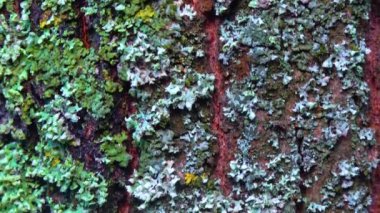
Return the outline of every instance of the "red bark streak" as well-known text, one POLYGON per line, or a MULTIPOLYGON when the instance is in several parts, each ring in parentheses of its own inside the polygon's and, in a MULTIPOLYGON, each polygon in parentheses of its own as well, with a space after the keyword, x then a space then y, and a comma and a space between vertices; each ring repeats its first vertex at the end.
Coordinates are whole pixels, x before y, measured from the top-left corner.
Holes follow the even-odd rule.
POLYGON ((200 6, 199 5, 201 0, 192 0, 191 3, 192 4, 194 9, 197 13, 198 16, 200 14, 198 13, 202 13, 201 12, 199 8, 200 6))
MULTIPOLYGON (((132 158, 128 166, 127 171, 127 180, 133 175, 134 171, 138 169, 139 163, 139 152, 136 146, 134 145, 132 140, 129 140, 127 144, 127 151, 128 153, 132 158)), ((121 213, 128 213, 132 212, 133 207, 132 198, 131 194, 127 192, 126 191, 124 201, 119 205, 118 212, 121 213)), ((127 114, 130 115, 136 112, 136 109, 129 97, 128 93, 127 92, 124 98, 126 98, 126 103, 128 104, 127 109, 128 110, 127 114)), ((128 138, 132 138, 131 134, 132 133, 128 132, 128 138)))
POLYGON ((90 48, 90 44, 88 36, 88 32, 87 19, 85 15, 82 15, 81 22, 82 20, 82 40, 84 44, 85 48, 89 49, 90 48))
MULTIPOLYGON (((138 150, 132 143, 128 143, 131 145, 128 148, 128 153, 131 155, 132 159, 129 165, 128 172, 128 180, 135 170, 137 170, 139 163, 139 155, 138 150)), ((132 197, 130 193, 126 192, 124 201, 119 207, 118 212, 121 213, 128 213, 132 212, 133 205, 132 202, 132 197)))
POLYGON ((215 77, 215 92, 213 96, 213 109, 214 115, 211 126, 212 130, 216 134, 218 143, 219 150, 217 163, 215 172, 215 176, 220 180, 220 184, 221 188, 226 195, 230 193, 232 189, 226 174, 228 173, 229 163, 232 158, 232 152, 229 152, 229 146, 228 139, 226 133, 222 130, 223 122, 223 112, 222 110, 225 93, 223 70, 218 59, 219 53, 219 31, 220 21, 218 18, 210 17, 206 20, 205 27, 205 31, 207 35, 209 44, 207 52, 209 66, 215 77))
POLYGON ((214 4, 215 3, 211 0, 192 0, 192 2, 194 9, 197 13, 202 14, 212 11, 214 4))
POLYGON ((83 133, 84 138, 89 141, 90 139, 91 141, 94 137, 95 132, 97 128, 97 125, 95 121, 93 120, 91 120, 87 122, 86 121, 83 133))
MULTIPOLYGON (((365 78, 369 86, 370 90, 370 112, 369 110, 370 125, 375 131, 376 138, 377 144, 372 153, 372 157, 376 157, 378 154, 378 150, 380 143, 380 72, 379 74, 380 68, 380 0, 372 0, 371 5, 369 28, 366 36, 367 46, 371 49, 371 53, 367 55, 365 67, 365 78)), ((372 204, 370 208, 370 212, 380 212, 380 168, 378 167, 375 171, 373 175, 372 182, 373 183, 372 190, 372 204)))
POLYGON ((80 29, 81 37, 82 41, 85 47, 85 48, 89 49, 91 46, 88 35, 88 23, 87 19, 88 19, 85 15, 81 10, 82 7, 86 6, 86 0, 81 0, 80 2, 79 15, 79 19, 81 23, 81 31, 80 29))
POLYGON ((15 13, 17 13, 20 17, 20 0, 15 0, 14 3, 13 8, 14 6, 15 13))
POLYGON ((213 0, 192 0, 191 3, 197 13, 197 15, 206 18, 205 29, 208 44, 207 49, 208 64, 210 69, 214 74, 215 78, 215 90, 212 104, 214 116, 211 125, 212 131, 216 134, 219 152, 218 155, 216 167, 214 174, 216 178, 220 180, 220 186, 224 194, 227 195, 231 193, 232 187, 227 177, 227 173, 229 169, 229 163, 233 158, 233 151, 230 151, 231 147, 230 140, 227 135, 223 130, 223 103, 225 95, 225 88, 224 83, 225 81, 222 68, 218 58, 219 58, 219 35, 220 19, 207 13, 211 12, 213 5, 213 0))

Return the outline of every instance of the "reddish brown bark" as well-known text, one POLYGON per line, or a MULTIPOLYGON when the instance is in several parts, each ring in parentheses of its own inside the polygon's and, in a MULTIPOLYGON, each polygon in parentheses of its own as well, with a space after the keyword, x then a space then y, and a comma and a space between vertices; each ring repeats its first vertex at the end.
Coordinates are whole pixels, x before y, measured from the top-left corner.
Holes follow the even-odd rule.
POLYGON ((204 24, 207 40, 206 50, 209 69, 212 71, 215 77, 215 82, 214 87, 215 89, 212 101, 213 115, 211 126, 212 131, 217 136, 218 151, 217 164, 214 173, 215 177, 220 180, 220 186, 224 194, 227 195, 232 191, 232 187, 228 179, 227 174, 229 167, 229 163, 233 158, 233 151, 229 150, 231 146, 230 141, 231 141, 227 134, 223 130, 223 105, 225 94, 225 80, 222 67, 219 61, 219 50, 220 46, 219 39, 219 31, 221 20, 217 17, 210 13, 214 5, 213 1, 209 0, 192 0, 191 3, 198 15, 203 17, 206 19, 204 24))
MULTIPOLYGON (((133 175, 134 171, 138 169, 139 163, 139 153, 138 149, 134 144, 132 140, 128 140, 127 147, 127 151, 130 156, 131 156, 131 160, 126 171, 127 173, 127 180, 133 175)), ((130 193, 126 192, 123 200, 120 204, 118 210, 119 213, 128 213, 132 212, 133 206, 132 201, 132 197, 130 193)), ((130 115, 136 112, 136 107, 134 106, 132 101, 127 92, 124 96, 125 102, 127 106, 125 108, 127 109, 126 116, 130 115)), ((129 131, 128 134, 128 138, 132 138, 132 136, 129 131)), ((127 131, 124 127, 122 131, 127 131)))
POLYGON ((229 194, 232 188, 227 177, 228 167, 229 169, 229 163, 232 158, 232 153, 229 149, 228 138, 222 127, 223 125, 223 102, 225 94, 225 87, 224 85, 225 81, 222 68, 218 59, 219 53, 219 33, 220 19, 213 17, 206 19, 205 30, 208 38, 209 46, 207 52, 209 66, 215 77, 215 91, 213 97, 213 110, 214 114, 211 126, 212 130, 216 134, 218 143, 219 150, 217 163, 215 172, 215 176, 220 180, 220 185, 222 189, 225 194, 229 194))
POLYGON ((85 48, 89 49, 91 46, 88 34, 88 17, 86 17, 84 13, 81 9, 81 8, 86 6, 86 0, 81 0, 80 3, 79 13, 79 17, 81 29, 80 28, 81 39, 83 43, 85 48))
POLYGON ((20 14, 20 0, 15 0, 14 3, 13 8, 14 6, 15 14, 16 12, 19 16, 20 14))
POLYGON ((195 10, 196 11, 199 13, 204 13, 209 12, 213 9, 214 3, 212 0, 192 0, 192 3, 195 10))
MULTIPOLYGON (((367 46, 371 49, 371 53, 367 55, 365 67, 365 78, 369 86, 370 90, 370 109, 369 113, 370 121, 370 125, 375 131, 376 139, 377 143, 372 153, 371 153, 373 158, 378 157, 378 148, 380 144, 380 0, 372 0, 371 7, 370 16, 369 27, 366 38, 367 46)), ((372 204, 370 208, 370 212, 380 212, 380 170, 379 166, 373 174, 372 183, 372 204)))
MULTIPOLYGON (((139 163, 139 156, 138 149, 131 143, 129 143, 128 150, 129 155, 131 155, 132 159, 129 165, 128 171, 129 175, 127 176, 128 180, 135 170, 137 170, 139 163)), ((118 213, 128 213, 132 212, 133 205, 132 202, 132 197, 130 193, 127 192, 126 191, 124 200, 119 207, 118 213)))

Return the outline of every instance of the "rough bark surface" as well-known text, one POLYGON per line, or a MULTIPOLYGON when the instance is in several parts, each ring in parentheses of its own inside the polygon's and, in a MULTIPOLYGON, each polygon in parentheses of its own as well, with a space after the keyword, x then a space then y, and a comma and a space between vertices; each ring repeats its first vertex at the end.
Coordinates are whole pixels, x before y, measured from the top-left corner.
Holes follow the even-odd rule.
POLYGON ((0 168, 5 168, 0 173, 0 185, 0 212, 45 212, 70 210, 98 212, 316 212, 380 212, 380 171, 378 163, 380 140, 380 1, 350 0, 325 1, 321 0, 280 1, 270 0, 155 0, 118 1, 72 0, 68 1, 32 0, 0 1, 0 168))
MULTIPOLYGON (((380 12, 380 1, 372 0, 371 3, 371 9, 369 22, 368 29, 366 37, 366 41, 368 46, 372 51, 367 55, 365 68, 366 72, 365 77, 370 89, 370 109, 369 113, 370 119, 370 125, 376 132, 376 139, 377 143, 371 152, 372 158, 376 158, 379 156, 380 128, 380 77, 379 73, 380 67, 380 12)), ((370 208, 370 212, 380 212, 380 170, 378 167, 373 174, 372 183, 372 198, 373 202, 370 208)))

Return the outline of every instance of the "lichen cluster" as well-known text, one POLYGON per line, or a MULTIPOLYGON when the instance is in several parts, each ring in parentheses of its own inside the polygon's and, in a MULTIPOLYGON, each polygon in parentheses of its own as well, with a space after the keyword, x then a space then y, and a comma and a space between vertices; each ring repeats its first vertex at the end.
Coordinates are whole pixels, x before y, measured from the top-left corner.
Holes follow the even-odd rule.
POLYGON ((366 46, 364 35, 370 5, 364 0, 213 0, 100 0, 22 0, 0 2, 0 169, 0 212, 27 212, 50 211, 56 212, 113 211, 127 202, 135 211, 148 212, 294 212, 298 210, 310 212, 365 212, 371 203, 370 188, 371 175, 379 160, 369 154, 375 143, 374 132, 368 125, 368 87, 364 79, 365 56, 370 51, 366 46), (217 30, 220 67, 222 71, 224 91, 214 85, 217 79, 210 61, 209 49, 213 48, 206 30, 208 23, 216 20, 220 26, 217 30), (220 158, 220 131, 228 142, 227 152, 234 157, 225 168, 225 176, 232 190, 226 191, 220 185, 220 174, 214 174, 220 158), (219 135, 213 130, 214 101, 221 101, 222 115, 219 135), (221 100, 215 100, 215 92, 221 100))

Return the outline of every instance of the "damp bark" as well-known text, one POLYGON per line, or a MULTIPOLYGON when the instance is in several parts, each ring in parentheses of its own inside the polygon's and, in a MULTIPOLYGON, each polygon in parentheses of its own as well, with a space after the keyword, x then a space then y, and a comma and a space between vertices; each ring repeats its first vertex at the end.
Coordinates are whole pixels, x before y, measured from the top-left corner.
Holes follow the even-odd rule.
MULTIPOLYGON (((366 37, 367 46, 371 49, 371 52, 367 55, 365 69, 365 78, 367 82, 370 89, 370 109, 369 111, 370 125, 375 131, 376 139, 377 143, 373 150, 371 154, 374 159, 378 156, 378 152, 380 145, 380 0, 371 0, 371 7, 369 23, 368 29, 366 37)), ((378 167, 373 174, 371 194, 372 194, 372 204, 370 208, 370 212, 380 212, 380 167, 378 167)))

